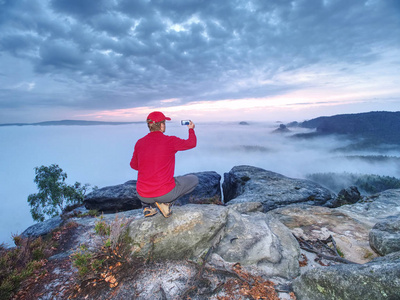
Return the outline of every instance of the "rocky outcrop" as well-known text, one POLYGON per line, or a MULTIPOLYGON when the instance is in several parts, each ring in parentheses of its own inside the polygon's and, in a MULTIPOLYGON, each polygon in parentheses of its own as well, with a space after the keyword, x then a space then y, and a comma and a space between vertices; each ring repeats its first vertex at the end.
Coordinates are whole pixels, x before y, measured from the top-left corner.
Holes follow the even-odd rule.
POLYGON ((362 199, 361 195, 356 186, 352 186, 345 189, 343 189, 338 193, 337 197, 326 203, 324 206, 335 208, 348 204, 353 204, 357 202, 362 199))
POLYGON ((195 259, 202 256, 211 247, 215 245, 224 228, 228 211, 224 206, 213 205, 201 206, 190 204, 182 207, 173 207, 173 215, 166 220, 160 213, 154 217, 137 220, 132 222, 129 227, 129 235, 133 242, 132 249, 132 256, 138 257, 142 257, 147 259, 151 257, 157 260, 166 259, 180 259, 184 257, 195 259))
POLYGON ((400 251, 400 219, 397 217, 392 217, 385 220, 374 225, 372 229, 369 234, 369 239, 371 247, 378 253, 383 256, 395 252, 400 251))
POLYGON ((343 212, 323 207, 303 205, 294 205, 277 209, 267 213, 279 219, 282 223, 290 229, 292 233, 307 240, 326 240, 329 236, 333 237, 337 245, 347 260, 357 263, 365 263, 377 256, 371 248, 369 244, 369 239, 368 234, 372 227, 368 224, 362 223, 343 212))
MULTIPOLYGON (((238 262, 249 271, 253 274, 272 277, 277 276, 287 278, 292 278, 300 273, 298 261, 299 257, 299 249, 298 244, 289 230, 274 218, 261 212, 249 214, 244 214, 232 209, 228 213, 223 237, 221 239, 215 252, 225 261, 233 264, 238 262)), ((229 207, 233 209, 235 205, 229 207)))
POLYGON ((298 263, 299 251, 298 245, 288 229, 277 220, 259 212, 248 213, 261 208, 260 203, 248 203, 238 205, 238 211, 234 205, 229 207, 214 205, 188 205, 173 208, 173 214, 170 218, 166 219, 159 215, 155 217, 137 220, 133 221, 129 226, 129 236, 132 241, 131 249, 133 257, 152 258, 156 260, 179 260, 186 259, 197 260, 205 255, 209 249, 213 249, 213 260, 219 266, 240 263, 247 271, 264 276, 277 276, 285 278, 293 278, 299 274, 299 267, 298 263))
POLYGON ((400 189, 393 189, 391 190, 387 190, 375 195, 367 197, 361 201, 358 202, 352 205, 345 205, 338 208, 335 210, 343 212, 351 216, 355 219, 361 222, 368 224, 372 227, 378 222, 383 221, 389 217, 400 217, 400 189))
POLYGON ((93 191, 86 196, 84 200, 85 207, 90 210, 91 209, 95 209, 99 211, 106 212, 112 212, 125 211, 142 207, 140 200, 137 196, 136 187, 136 180, 131 180, 122 184, 113 186, 109 186, 98 189, 93 191))
POLYGON ((302 269, 303 274, 293 281, 293 288, 297 299, 317 300, 332 299, 395 299, 400 293, 400 282, 392 279, 400 277, 400 252, 395 252, 384 257, 379 257, 367 262, 377 255, 372 252, 378 249, 384 253, 397 250, 396 246, 390 250, 383 250, 387 245, 397 241, 395 236, 398 231, 398 222, 400 214, 400 189, 385 191, 352 205, 345 205, 335 209, 330 209, 323 207, 290 206, 269 212, 290 228, 294 234, 301 235, 311 239, 325 238, 331 234, 347 259, 354 262, 364 263, 360 265, 333 265, 323 268, 317 265, 312 268, 302 269), (383 241, 386 235, 387 240, 383 241))
POLYGON ((57 216, 42 222, 37 223, 29 227, 24 231, 21 234, 22 237, 29 237, 35 238, 49 234, 55 228, 59 227, 63 222, 62 218, 59 216, 57 216))
POLYGON ((291 204, 298 203, 303 203, 313 205, 323 205, 328 201, 332 199, 334 195, 327 189, 309 180, 295 179, 289 178, 279 174, 259 168, 250 166, 235 166, 229 173, 225 173, 223 185, 224 203, 231 204, 245 202, 258 202, 262 203, 265 210, 266 211, 291 204))
MULTIPOLYGON (((46 283, 32 283, 48 299, 66 299, 68 289, 76 285, 77 271, 71 262, 71 257, 84 243, 89 251, 102 249, 109 236, 100 236, 95 229, 99 222, 106 222, 114 229, 113 240, 123 237, 124 260, 120 270, 126 272, 118 278, 118 286, 112 288, 96 280, 96 287, 89 287, 91 294, 82 293, 75 299, 127 299, 135 295, 135 299, 175 299, 179 298, 204 299, 244 299, 240 292, 244 286, 237 284, 233 290, 230 284, 239 281, 246 284, 261 282, 242 275, 272 280, 283 290, 289 292, 292 286, 297 299, 397 299, 400 291, 400 252, 398 247, 400 220, 400 190, 390 190, 360 200, 354 204, 346 204, 334 209, 321 206, 333 199, 329 191, 309 181, 289 178, 282 175, 261 169, 247 166, 238 166, 225 175, 224 192, 228 205, 199 205, 190 203, 195 199, 218 198, 220 176, 214 172, 197 173, 200 180, 198 198, 191 196, 180 205, 174 205, 172 217, 164 218, 160 213, 150 218, 144 218, 142 209, 133 209, 116 213, 105 214, 96 218, 85 216, 88 210, 82 206, 57 217, 30 227, 22 235, 28 237, 38 237, 57 230, 51 237, 59 239, 60 246, 47 261, 54 269, 46 269, 46 283), (331 235, 345 257, 341 260, 316 260, 316 254, 301 249, 293 234, 308 240, 324 240, 331 235), (387 256, 377 258, 374 251, 387 256), (355 263, 347 266, 348 260, 355 263)), ((135 192, 134 181, 119 186, 106 188, 98 196, 103 194, 105 211, 119 210, 110 203, 135 192)))
POLYGON ((315 268, 306 272, 293 281, 293 289, 298 300, 329 300, 333 299, 337 300, 358 299, 368 300, 385 299, 399 299, 400 291, 400 260, 400 251, 390 255, 376 259, 368 263, 361 265, 340 265, 323 268, 315 268))
MULTIPOLYGON (((87 209, 95 209, 104 212, 112 212, 125 211, 142 207, 141 203, 137 195, 136 188, 136 180, 132 180, 123 184, 101 188, 90 193, 85 197, 84 204, 87 209)), ((177 204, 198 203, 204 202, 208 199, 213 198, 220 199, 221 197, 220 182, 221 176, 215 172, 208 172, 192 173, 199 177, 199 184, 193 192, 176 201, 177 204)))

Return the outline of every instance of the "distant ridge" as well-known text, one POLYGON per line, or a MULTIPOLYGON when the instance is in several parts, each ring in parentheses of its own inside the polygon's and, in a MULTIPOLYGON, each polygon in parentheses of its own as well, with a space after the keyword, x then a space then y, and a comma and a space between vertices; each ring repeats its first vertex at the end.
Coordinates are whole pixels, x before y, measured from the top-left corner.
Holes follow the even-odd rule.
POLYGON ((140 123, 142 122, 110 122, 96 121, 74 120, 63 120, 59 121, 47 121, 35 123, 10 123, 0 124, 0 126, 61 126, 59 125, 68 126, 87 126, 108 125, 124 125, 129 124, 140 123))
POLYGON ((377 143, 382 144, 392 144, 396 145, 400 144, 400 111, 396 112, 378 111, 373 111, 373 112, 350 114, 344 114, 327 117, 320 117, 299 123, 290 124, 305 128, 315 128, 316 132, 304 134, 297 134, 296 137, 312 137, 333 134, 343 134, 353 138, 363 138, 363 143, 359 145, 367 146, 372 145, 377 143))

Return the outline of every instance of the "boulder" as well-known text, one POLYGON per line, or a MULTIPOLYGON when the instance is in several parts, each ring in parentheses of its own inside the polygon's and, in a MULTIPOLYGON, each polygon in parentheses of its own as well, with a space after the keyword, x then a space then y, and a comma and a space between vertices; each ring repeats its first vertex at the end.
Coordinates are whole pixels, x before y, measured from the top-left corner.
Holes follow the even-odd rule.
POLYGON ((194 191, 189 194, 183 196, 174 202, 174 204, 183 205, 191 203, 194 204, 216 204, 217 202, 221 202, 221 188, 220 184, 221 180, 221 175, 213 171, 209 171, 205 172, 192 173, 197 176, 199 180, 199 184, 197 186, 194 191))
POLYGON ((344 254, 344 258, 355 263, 364 263, 368 262, 373 258, 377 256, 371 248, 369 242, 368 236, 372 226, 357 220, 343 212, 325 207, 304 205, 292 205, 290 206, 276 209, 267 213, 279 219, 282 223, 290 229, 292 233, 307 240, 325 240, 332 236, 340 250, 344 254))
POLYGON ((400 217, 400 189, 390 189, 392 190, 387 190, 375 195, 370 196, 352 205, 345 205, 335 209, 342 212, 343 212, 357 220, 368 224, 372 227, 378 222, 383 221, 389 217, 400 217))
POLYGON ((372 248, 379 254, 383 256, 395 252, 400 251, 400 219, 396 217, 396 218, 391 217, 381 222, 376 223, 372 229, 369 234, 369 241, 372 248))
POLYGON ((289 178, 279 174, 259 168, 250 166, 236 166, 230 170, 230 172, 224 174, 224 181, 222 187, 223 188, 224 200, 227 205, 244 202, 260 202, 264 205, 264 210, 267 211, 280 207, 296 203, 303 203, 313 205, 323 205, 328 201, 332 199, 333 194, 327 189, 309 180, 295 179, 289 178))
POLYGON ((128 233, 132 243, 130 247, 132 256, 136 257, 151 258, 155 260, 177 260, 188 259, 199 261, 212 248, 213 257, 209 264, 215 262, 219 266, 228 266, 235 263, 240 263, 244 269, 252 273, 267 276, 276 276, 286 278, 293 278, 299 274, 299 267, 298 263, 299 251, 298 244, 287 228, 282 225, 278 220, 259 212, 250 212, 261 209, 260 203, 247 203, 238 205, 238 211, 235 205, 229 207, 218 205, 195 205, 191 204, 180 207, 174 207, 172 216, 166 219, 159 214, 151 218, 134 220, 129 226, 128 233))
POLYGON ((342 189, 338 194, 336 198, 328 202, 325 206, 333 208, 339 207, 343 205, 352 204, 356 203, 357 202, 362 199, 361 195, 356 186, 352 186, 345 189, 342 189))
POLYGON ((322 267, 309 270, 297 278, 293 282, 293 289, 298 300, 329 300, 333 299, 338 300, 345 300, 350 299, 354 300, 399 299, 400 291, 400 258, 400 251, 384 257, 377 258, 370 262, 362 265, 339 265, 328 267, 322 267))
POLYGON ((180 207, 173 207, 173 215, 166 219, 160 214, 150 218, 141 219, 133 221, 129 226, 129 236, 133 242, 131 249, 133 257, 143 257, 147 259, 152 258, 156 260, 165 259, 173 259, 177 260, 185 257, 195 259, 201 257, 212 246, 216 243, 215 239, 223 230, 226 220, 227 210, 224 206, 214 205, 206 205, 202 206, 190 204, 180 207))
POLYGON ((136 180, 131 180, 122 184, 113 186, 109 186, 98 189, 93 191, 86 196, 84 200, 85 207, 88 209, 95 209, 99 211, 106 212, 112 212, 125 211, 140 208, 142 207, 140 200, 137 196, 136 187, 136 180))
POLYGON ((242 214, 233 209, 228 212, 224 234, 215 252, 225 261, 229 263, 233 263, 240 262, 241 266, 249 271, 253 274, 273 276, 278 276, 286 278, 292 278, 299 275, 299 266, 298 261, 300 253, 298 243, 288 229, 275 219, 262 213, 242 214))
MULTIPOLYGON (((125 211, 143 207, 137 195, 136 186, 136 180, 131 180, 123 184, 101 188, 90 193, 85 197, 84 201, 86 209, 95 209, 104 212, 112 212, 125 211)), ((199 177, 199 184, 193 192, 178 199, 175 203, 181 205, 189 203, 207 203, 210 201, 220 201, 221 197, 220 181, 221 177, 218 173, 212 171, 208 172, 204 172, 192 173, 199 177)))
POLYGON ((62 225, 63 221, 61 217, 57 216, 50 219, 40 222, 29 227, 23 232, 21 233, 21 237, 29 237, 36 238, 40 236, 43 236, 48 234, 57 228, 62 225))

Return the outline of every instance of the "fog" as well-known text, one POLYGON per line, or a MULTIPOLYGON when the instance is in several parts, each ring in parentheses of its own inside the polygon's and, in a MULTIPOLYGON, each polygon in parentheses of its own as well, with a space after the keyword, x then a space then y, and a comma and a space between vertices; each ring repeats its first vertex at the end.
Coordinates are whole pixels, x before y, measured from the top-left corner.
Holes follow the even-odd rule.
MULTIPOLYGON (((13 246, 11 234, 19 234, 34 223, 31 217, 27 200, 28 195, 38 191, 33 181, 35 175, 34 168, 43 165, 57 164, 68 174, 67 183, 72 184, 77 181, 99 187, 120 184, 137 177, 137 172, 131 169, 129 165, 134 145, 137 139, 148 133, 145 123, 114 126, 42 126, 0 127, 1 154, 0 173, 0 201, 2 208, 0 212, 0 241, 13 246)), ((222 176, 234 166, 244 164, 259 167, 291 177, 302 178, 311 173, 326 172, 343 172, 384 175, 400 178, 400 165, 389 162, 373 163, 361 160, 347 159, 344 153, 332 152, 337 148, 349 145, 351 141, 333 137, 304 140, 289 137, 297 132, 307 132, 303 129, 291 129, 292 133, 284 134, 270 133, 280 125, 276 123, 251 123, 247 126, 236 123, 226 123, 204 124, 199 123, 195 126, 198 142, 197 148, 177 153, 175 175, 181 175, 192 172, 215 171, 222 176)), ((187 128, 171 121, 167 126, 167 134, 187 139, 187 128)), ((384 155, 400 157, 400 150, 393 150, 382 152, 361 151, 348 153, 351 155, 384 155)))

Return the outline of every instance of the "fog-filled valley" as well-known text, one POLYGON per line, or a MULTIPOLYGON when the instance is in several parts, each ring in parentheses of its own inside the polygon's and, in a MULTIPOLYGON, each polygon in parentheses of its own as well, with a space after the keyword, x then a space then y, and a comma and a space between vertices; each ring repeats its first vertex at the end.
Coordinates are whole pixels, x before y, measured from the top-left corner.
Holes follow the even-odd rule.
MULTIPOLYGON (((215 171, 222 176, 236 165, 251 165, 282 174, 289 177, 318 180, 336 193, 340 189, 356 183, 358 179, 369 180, 363 175, 379 175, 378 179, 389 181, 393 179, 393 185, 398 184, 396 178, 400 178, 400 149, 392 147, 376 147, 372 150, 342 151, 349 148, 354 141, 346 139, 342 136, 328 136, 309 139, 293 138, 294 133, 309 133, 314 129, 292 128, 286 133, 271 133, 281 124, 277 123, 251 123, 240 125, 238 121, 229 123, 196 123, 197 145, 195 149, 177 153, 175 175, 181 175, 192 172, 215 171)), ((101 187, 120 184, 137 177, 137 172, 131 169, 129 165, 135 142, 149 131, 145 124, 129 124, 130 125, 70 126, 12 126, 0 128, 0 137, 2 144, 0 150, 1 158, 0 178, 1 182, 0 199, 2 206, 0 217, 0 241, 11 245, 11 234, 19 234, 34 222, 31 217, 27 200, 28 195, 37 192, 36 186, 33 181, 35 175, 34 168, 43 165, 57 164, 68 174, 67 183, 72 184, 76 181, 101 187)), ((166 134, 187 138, 187 128, 175 122, 168 122, 166 134)), ((361 189, 365 194, 370 191, 361 189)))

